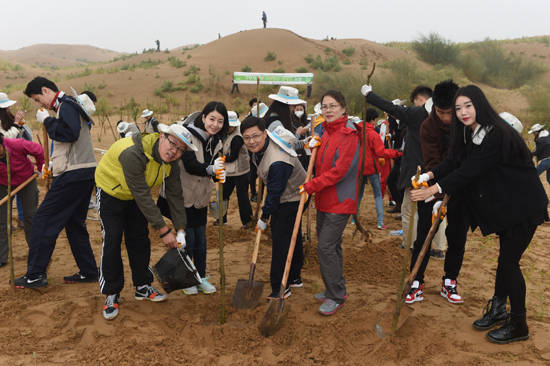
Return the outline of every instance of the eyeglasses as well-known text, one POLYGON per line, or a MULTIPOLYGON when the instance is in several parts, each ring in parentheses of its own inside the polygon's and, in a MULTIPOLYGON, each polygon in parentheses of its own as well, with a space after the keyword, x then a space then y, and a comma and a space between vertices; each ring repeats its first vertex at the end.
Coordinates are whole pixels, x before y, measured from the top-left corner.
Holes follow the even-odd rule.
POLYGON ((168 141, 170 145, 170 149, 174 150, 178 153, 183 153, 185 150, 185 148, 182 148, 178 146, 178 144, 170 139, 166 134, 165 137, 168 141))
POLYGON ((323 105, 321 106, 321 110, 334 110, 340 107, 341 106, 336 104, 333 104, 329 105, 323 105))
POLYGON ((263 135, 264 134, 253 134, 255 135, 247 136, 243 136, 243 140, 246 142, 258 141, 263 135))

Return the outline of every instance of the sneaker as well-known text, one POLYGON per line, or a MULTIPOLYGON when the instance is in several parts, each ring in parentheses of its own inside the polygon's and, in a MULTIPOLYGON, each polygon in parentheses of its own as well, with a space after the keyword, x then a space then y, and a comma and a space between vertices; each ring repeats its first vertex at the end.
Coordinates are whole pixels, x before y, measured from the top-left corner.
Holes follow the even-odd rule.
POLYGON ((111 295, 107 295, 103 309, 103 317, 107 320, 111 320, 115 318, 118 314, 119 302, 119 294, 115 294, 111 295))
MULTIPOLYGON (((270 300, 274 300, 279 299, 279 290, 273 290, 271 294, 267 296, 267 299, 270 300)), ((283 299, 284 299, 288 298, 291 294, 291 290, 288 286, 283 295, 283 299)))
POLYGON ((250 200, 250 201, 255 203, 255 201, 256 203, 258 198, 257 195, 252 195, 251 199, 250 200))
POLYGON ((395 206, 391 208, 386 210, 387 213, 394 214, 394 213, 399 214, 401 213, 401 209, 400 206, 395 206))
POLYGON ((354 218, 352 215, 350 223, 351 225, 355 225, 356 223, 354 218))
POLYGON ((410 290, 406 297, 405 301, 407 304, 411 304, 415 302, 423 301, 424 300, 423 293, 423 288, 424 288, 423 284, 419 283, 419 281, 415 280, 412 285, 410 290))
POLYGON ((201 284, 198 285, 198 291, 199 289, 202 293, 207 294, 215 293, 216 292, 216 288, 208 281, 208 278, 203 278, 200 280, 202 280, 201 284))
POLYGON ((456 280, 452 280, 447 278, 443 280, 441 290, 440 292, 441 296, 445 297, 449 302, 455 304, 459 304, 464 302, 463 297, 458 294, 457 289, 457 284, 456 280))
MULTIPOLYGON (((314 299, 319 302, 322 303, 326 300, 326 295, 324 291, 323 292, 314 294, 314 299)), ((344 297, 345 301, 346 299, 347 301, 348 295, 347 293, 344 297)))
POLYGON ((193 286, 191 287, 182 289, 183 293, 186 295, 194 295, 198 294, 198 291, 197 286, 193 286))
POLYGON ((383 223, 379 224, 377 224, 377 229, 382 230, 388 229, 387 228, 387 226, 383 223))
POLYGON ((403 230, 392 230, 388 233, 392 236, 402 236, 403 234, 403 230))
POLYGON ((390 200, 389 203, 388 203, 390 207, 394 207, 396 206, 396 202, 394 200, 390 200))
POLYGON ((86 276, 82 274, 78 272, 70 276, 65 276, 63 280, 67 283, 85 283, 98 282, 98 277, 96 273, 96 275, 92 275, 86 276))
POLYGON ((166 300, 167 296, 166 295, 161 293, 152 286, 150 284, 136 287, 135 298, 137 300, 142 300, 146 299, 151 301, 154 302, 160 302, 166 300))
POLYGON ((303 283, 300 277, 299 277, 292 281, 291 280, 290 287, 296 288, 300 288, 303 287, 303 283))
POLYGON ((319 308, 319 312, 323 315, 328 316, 334 314, 340 308, 344 305, 344 303, 340 303, 340 304, 333 300, 329 298, 326 298, 319 308))
POLYGON ((45 274, 41 274, 34 278, 31 278, 26 275, 22 277, 14 279, 14 283, 16 288, 35 288, 44 287, 48 285, 48 283, 47 278, 45 274))
POLYGON ((435 249, 431 249, 429 255, 430 253, 430 257, 435 259, 442 260, 445 258, 445 254, 443 251, 435 249))

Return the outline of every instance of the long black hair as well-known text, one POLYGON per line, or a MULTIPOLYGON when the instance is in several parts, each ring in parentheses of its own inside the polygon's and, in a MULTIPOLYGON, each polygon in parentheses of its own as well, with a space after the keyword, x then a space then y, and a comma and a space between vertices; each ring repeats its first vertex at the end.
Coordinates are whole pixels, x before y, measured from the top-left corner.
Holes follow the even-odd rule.
POLYGON ((480 88, 474 85, 469 85, 458 89, 454 98, 453 105, 453 118, 451 128, 451 137, 450 156, 459 160, 464 156, 466 144, 471 140, 471 129, 458 120, 456 110, 456 99, 461 96, 469 98, 474 106, 476 114, 476 123, 485 128, 494 128, 498 130, 502 136, 502 142, 501 151, 503 163, 510 164, 528 165, 532 163, 530 151, 519 133, 514 129, 503 119, 498 114, 490 104, 483 92, 480 88))
POLYGON ((299 126, 293 126, 289 105, 276 100, 274 100, 271 104, 263 119, 264 119, 266 126, 269 127, 272 122, 279 120, 282 124, 284 128, 294 133, 299 126))
POLYGON ((0 118, 1 126, 3 130, 8 131, 14 124, 15 117, 14 116, 8 108, 0 108, 0 118))
POLYGON ((212 101, 205 105, 202 111, 197 117, 194 122, 194 125, 199 128, 205 131, 205 127, 202 118, 204 115, 205 119, 207 115, 214 111, 218 112, 223 116, 224 120, 223 125, 220 131, 216 134, 220 139, 226 136, 228 132, 229 128, 229 122, 227 110, 226 106, 222 102, 216 101, 212 101))

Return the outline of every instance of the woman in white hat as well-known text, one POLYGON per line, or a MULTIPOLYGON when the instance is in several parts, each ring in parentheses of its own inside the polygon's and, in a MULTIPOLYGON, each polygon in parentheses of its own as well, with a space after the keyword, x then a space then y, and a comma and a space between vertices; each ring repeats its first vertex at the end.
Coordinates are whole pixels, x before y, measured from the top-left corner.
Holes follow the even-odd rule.
POLYGON ((297 128, 304 126, 300 119, 293 114, 297 105, 305 105, 306 102, 298 98, 298 90, 295 88, 287 86, 281 86, 277 94, 270 94, 269 97, 273 101, 264 117, 268 131, 273 131, 276 127, 281 125, 286 129, 294 133, 296 133, 297 128))
MULTIPOLYGON (((236 187, 240 217, 243 229, 252 228, 252 210, 248 194, 249 177, 250 167, 250 160, 248 151, 244 145, 244 141, 240 132, 240 127, 241 123, 236 112, 232 111, 228 111, 229 123, 228 135, 223 143, 223 154, 226 158, 225 162, 226 176, 226 181, 223 186, 223 201, 228 202, 234 188, 236 187)), ((223 218, 223 223, 227 222, 227 218, 225 214, 223 218)))
POLYGON ((10 107, 14 105, 17 102, 9 99, 6 93, 0 93, 0 133, 2 133, 4 137, 9 138, 15 138, 22 137, 23 129, 19 126, 22 124, 24 117, 24 111, 18 111, 14 116, 10 110, 10 107))

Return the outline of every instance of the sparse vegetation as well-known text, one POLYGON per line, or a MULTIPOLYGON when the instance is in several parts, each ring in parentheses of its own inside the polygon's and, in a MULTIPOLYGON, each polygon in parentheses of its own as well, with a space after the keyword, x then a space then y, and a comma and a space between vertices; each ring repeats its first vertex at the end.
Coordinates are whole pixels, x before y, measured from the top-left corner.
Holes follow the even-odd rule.
POLYGON ((413 42, 412 46, 418 55, 420 59, 433 65, 437 65, 439 64, 444 65, 457 64, 459 60, 460 50, 458 46, 452 42, 445 39, 436 33, 431 33, 427 36, 421 35, 421 37, 413 42))
POLYGON ((264 56, 264 61, 270 62, 268 61, 274 61, 277 57, 275 53, 270 51, 269 51, 265 57, 264 56))
POLYGON ((351 57, 354 53, 355 52, 355 48, 351 47, 349 47, 342 50, 342 51, 347 57, 351 57))
POLYGON ((335 55, 329 57, 325 57, 325 60, 322 60, 320 55, 318 55, 314 58, 309 55, 305 59, 310 65, 313 69, 318 70, 318 69, 326 72, 329 71, 333 71, 337 72, 341 70, 341 66, 339 64, 338 57, 335 55))
POLYGON ((295 69, 295 72, 298 73, 307 73, 308 71, 306 67, 297 67, 299 68, 295 69))
POLYGON ((248 65, 246 65, 241 68, 241 72, 251 72, 252 70, 252 68, 248 65))
POLYGON ((285 71, 282 67, 278 67, 278 68, 272 70, 273 73, 285 73, 285 71))
POLYGON ((528 120, 533 123, 540 123, 545 124, 548 120, 548 116, 550 116, 550 103, 547 102, 550 100, 550 84, 541 84, 534 87, 525 89, 524 94, 529 102, 528 120))
POLYGON ((181 68, 186 66, 187 64, 187 63, 174 56, 170 56, 172 57, 168 57, 168 61, 172 67, 177 68, 181 68))

